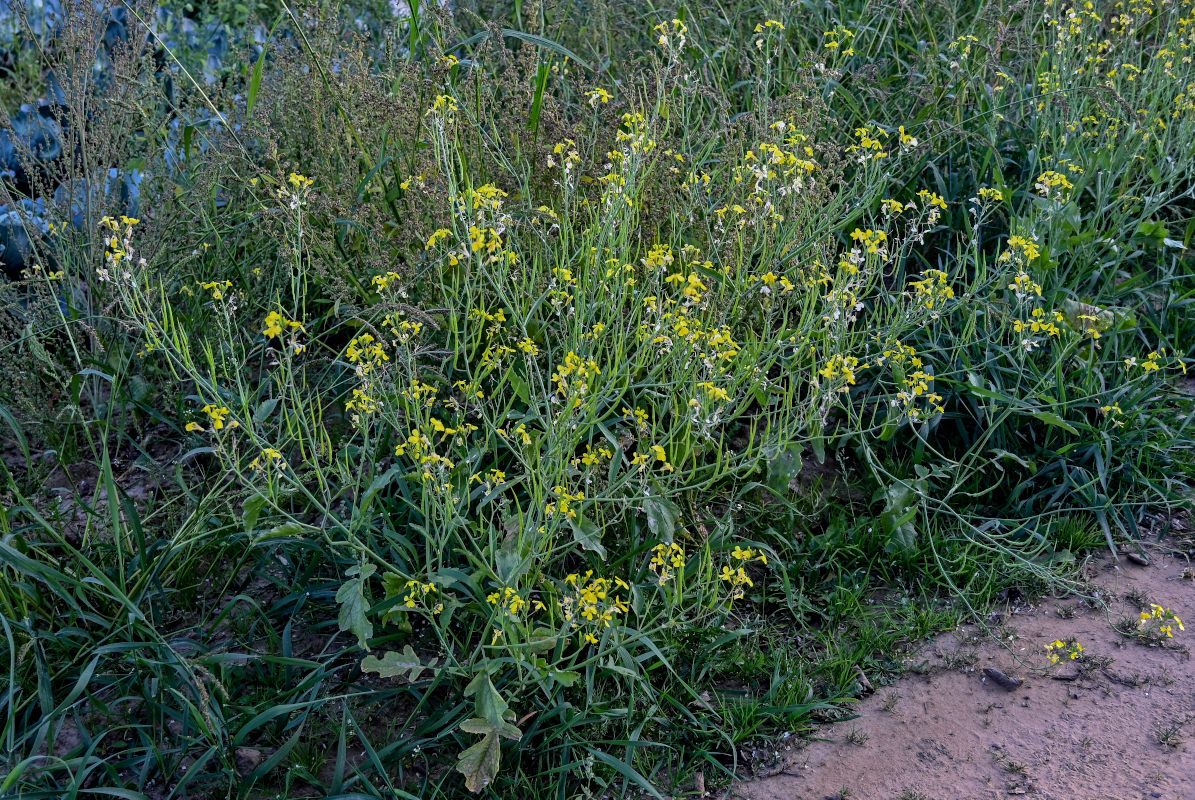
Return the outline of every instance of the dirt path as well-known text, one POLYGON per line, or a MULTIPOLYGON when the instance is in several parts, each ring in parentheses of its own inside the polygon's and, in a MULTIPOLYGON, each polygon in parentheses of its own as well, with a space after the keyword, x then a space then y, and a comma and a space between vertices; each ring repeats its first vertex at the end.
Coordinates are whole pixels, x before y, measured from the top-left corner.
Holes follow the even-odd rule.
POLYGON ((1107 560, 1088 566, 1088 576, 1111 607, 1107 614, 1076 599, 1048 600, 1037 606, 1009 609, 999 629, 1012 652, 970 626, 934 639, 909 662, 924 674, 911 674, 865 698, 855 708, 860 717, 823 730, 826 739, 793 752, 777 775, 738 786, 732 795, 747 800, 995 800, 1011 798, 1042 800, 1195 800, 1195 615, 1195 569, 1184 559, 1156 556, 1151 567, 1107 560), (1166 647, 1118 634, 1110 625, 1129 618, 1135 622, 1151 602, 1171 609, 1188 624, 1166 647), (1048 666, 1044 645, 1071 637, 1083 645, 1085 660, 1048 666), (1010 691, 1002 688, 983 670, 995 669, 1025 681, 1010 691))

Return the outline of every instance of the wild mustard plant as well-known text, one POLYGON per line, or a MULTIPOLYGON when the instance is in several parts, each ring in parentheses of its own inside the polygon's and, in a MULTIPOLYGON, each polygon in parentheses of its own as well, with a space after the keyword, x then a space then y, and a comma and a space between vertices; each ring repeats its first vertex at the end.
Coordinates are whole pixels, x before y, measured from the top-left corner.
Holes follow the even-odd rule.
MULTIPOLYGON (((645 746, 613 765, 602 741, 658 741, 720 753, 723 720, 706 713, 731 647, 756 646, 762 620, 835 619, 821 585, 868 572, 932 576, 968 599, 1011 573, 1042 575, 1067 546, 1055 537, 1059 513, 1081 517, 1115 545, 1164 505, 1184 502, 1182 396, 1169 388, 1189 359, 1187 193, 1195 125, 1191 2, 1099 6, 1049 3, 1018 18, 1014 37, 976 17, 967 30, 930 10, 872 22, 857 3, 735 22, 700 8, 620 32, 643 43, 650 64, 615 56, 600 74, 586 67, 601 27, 554 20, 576 50, 552 49, 545 8, 498 34, 455 31, 446 12, 414 15, 373 52, 367 22, 346 38, 330 16, 260 54, 260 85, 229 100, 229 130, 183 125, 179 173, 155 176, 153 209, 52 229, 75 249, 29 276, 56 275, 51 317, 60 324, 92 302, 94 335, 137 339, 104 357, 131 356, 180 396, 155 416, 221 484, 220 524, 252 547, 312 553, 307 580, 337 584, 303 611, 336 623, 338 647, 356 648, 363 669, 434 715, 407 725, 386 753, 452 741, 467 790, 502 791, 548 779, 606 794, 617 776, 670 773, 645 746), (153 238, 167 211, 184 225, 153 238), (924 93, 907 87, 907 74, 925 75, 924 93)), ((752 696, 759 714, 800 725, 813 693, 784 678, 792 697, 752 696)), ((1142 627, 1168 637, 1182 623, 1163 609, 1142 627)), ((1078 659, 1078 643, 1053 642, 1050 658, 1078 659)))
POLYGON ((1073 639, 1069 639, 1065 641, 1057 640, 1044 646, 1050 666, 1056 665, 1064 659, 1075 661, 1084 657, 1085 648, 1078 642, 1073 639))
POLYGON ((1172 640, 1176 628, 1180 631, 1186 631, 1182 621, 1171 609, 1151 603, 1149 609, 1141 612, 1137 625, 1138 631, 1145 637, 1157 639, 1167 638, 1172 640))

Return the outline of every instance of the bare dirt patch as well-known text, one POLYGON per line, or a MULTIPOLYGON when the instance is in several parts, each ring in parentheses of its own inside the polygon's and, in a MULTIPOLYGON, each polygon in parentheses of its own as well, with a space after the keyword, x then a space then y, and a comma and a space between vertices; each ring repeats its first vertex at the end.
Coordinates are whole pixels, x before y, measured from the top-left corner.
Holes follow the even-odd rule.
POLYGON ((854 709, 859 717, 822 730, 824 738, 791 753, 776 775, 737 786, 731 795, 746 800, 980 800, 1012 798, 1043 800, 1195 800, 1195 667, 1190 648, 1195 645, 1195 570, 1187 559, 1155 554, 1149 567, 1108 559, 1087 566, 1092 588, 1108 606, 1065 597, 1006 609, 995 628, 999 642, 972 624, 933 639, 907 663, 915 671, 860 701, 854 709), (1162 645, 1118 632, 1131 629, 1149 603, 1161 604, 1192 624, 1162 645), (1083 644, 1083 659, 1049 665, 1044 645, 1069 638, 1083 644))

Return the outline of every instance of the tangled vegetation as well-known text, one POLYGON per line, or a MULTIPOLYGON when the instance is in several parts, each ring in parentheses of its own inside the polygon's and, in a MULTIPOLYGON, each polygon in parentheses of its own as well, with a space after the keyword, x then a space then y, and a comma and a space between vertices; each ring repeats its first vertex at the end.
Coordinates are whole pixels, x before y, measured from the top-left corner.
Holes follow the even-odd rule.
MULTIPOLYGON (((91 0, 5 5, 6 105, 29 103, 4 129, 3 261, 0 414, 6 433, 0 506, 0 656, 6 665, 1 792, 26 797, 208 797, 673 796, 748 769, 752 749, 843 715, 845 704, 899 669, 899 648, 1015 591, 1066 581, 1076 554, 1166 534, 1170 514, 1189 505, 1195 435, 1187 367, 1195 355, 1191 243, 1195 230, 1195 1, 992 4, 964 2, 721 3, 381 3, 329 0, 318 5, 138 2, 98 10, 91 0)), ((1168 635, 1172 613, 1141 619, 1168 635)))

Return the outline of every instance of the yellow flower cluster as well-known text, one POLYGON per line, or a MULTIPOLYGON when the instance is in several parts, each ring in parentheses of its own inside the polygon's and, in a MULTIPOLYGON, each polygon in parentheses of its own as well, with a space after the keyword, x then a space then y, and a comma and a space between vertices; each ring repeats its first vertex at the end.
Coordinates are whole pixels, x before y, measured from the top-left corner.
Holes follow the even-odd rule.
POLYGON ((649 445, 648 452, 640 452, 630 459, 630 465, 638 468, 640 474, 645 471, 654 457, 655 463, 659 464, 659 469, 664 472, 669 473, 674 472, 675 468, 669 461, 666 452, 662 446, 658 444, 649 445))
MULTIPOLYGON (((225 428, 231 429, 239 427, 239 423, 234 419, 229 419, 231 412, 227 407, 206 403, 200 411, 208 416, 209 423, 213 431, 219 431, 225 428)), ((185 430, 189 432, 204 432, 205 428, 200 423, 192 421, 186 424, 185 430)))
POLYGON ((903 377, 903 388, 897 392, 896 398, 892 401, 892 405, 899 407, 902 414, 906 415, 915 422, 927 420, 934 415, 944 413, 943 396, 929 390, 934 377, 919 368, 903 377), (921 398, 927 402, 928 408, 922 409, 918 402, 921 398))
POLYGON ((817 373, 829 382, 834 391, 844 393, 849 391, 849 387, 856 384, 856 370, 867 366, 866 364, 860 365, 859 359, 853 356, 840 354, 834 354, 817 373))
POLYGON ((1056 665, 1064 656, 1070 660, 1078 660, 1084 651, 1083 646, 1072 638, 1066 641, 1058 640, 1045 645, 1045 648, 1050 665, 1056 665))
POLYGON ((1017 235, 1009 236, 1007 247, 998 258, 999 263, 1006 263, 1016 267, 1024 268, 1040 257, 1041 251, 1036 241, 1017 235))
POLYGON ((404 344, 408 342, 414 337, 418 337, 423 330, 424 325, 420 322, 414 322, 402 318, 404 312, 400 311, 383 316, 381 326, 388 330, 393 339, 393 344, 404 344))
MULTIPOLYGON (((922 201, 927 213, 926 222, 930 225, 934 225, 939 221, 942 211, 946 210, 948 206, 944 199, 936 193, 928 190, 922 189, 916 194, 922 201)), ((901 129, 903 138, 903 126, 901 129)))
POLYGON ((988 187, 979 187, 977 194, 977 199, 984 202, 991 203, 997 203, 1002 202, 1004 198, 1004 194, 1002 190, 998 188, 988 187))
POLYGON ((503 439, 509 439, 513 436, 516 441, 526 446, 532 444, 532 439, 529 431, 524 423, 519 423, 511 432, 505 428, 500 428, 496 429, 496 433, 503 439))
POLYGON ((637 407, 633 410, 624 406, 621 411, 623 418, 631 422, 637 430, 644 433, 649 430, 648 417, 648 412, 641 408, 637 407))
POLYGON ((557 167, 557 157, 560 157, 560 165, 564 173, 565 180, 567 184, 572 173, 580 163, 581 158, 574 140, 567 138, 555 144, 546 160, 546 166, 550 169, 557 167))
POLYGON ((1052 312, 1052 320, 1047 318, 1047 312, 1039 307, 1035 307, 1030 313, 1030 319, 1026 321, 1018 319, 1012 321, 1013 331, 1019 335, 1027 333, 1027 337, 1020 343, 1028 350, 1032 350, 1038 342, 1030 337, 1042 333, 1055 338, 1060 337, 1062 332, 1059 324, 1065 322, 1065 315, 1058 311, 1052 312))
POLYGON ((573 504, 578 504, 586 498, 584 492, 570 493, 565 486, 557 485, 552 489, 557 498, 545 504, 544 515, 549 518, 557 515, 569 519, 575 519, 579 516, 573 504))
POLYGON ((217 281, 201 283, 200 286, 203 290, 210 292, 212 299, 218 301, 224 299, 226 293, 232 286, 231 281, 225 280, 223 281, 217 281))
POLYGON ((1021 271, 1016 274, 1007 288, 1012 291, 1018 300, 1037 298, 1042 297, 1042 286, 1038 283, 1034 281, 1028 273, 1021 271))
POLYGON ((667 544, 658 544, 652 550, 652 555, 647 568, 654 575, 658 585, 663 586, 677 576, 683 573, 686 562, 685 552, 682 546, 674 542, 667 544))
POLYGON ((507 476, 504 471, 493 468, 484 474, 478 473, 473 475, 471 481, 477 483, 482 484, 484 490, 484 494, 488 496, 505 483, 507 476))
POLYGON ((296 321, 287 318, 277 311, 271 311, 266 316, 262 333, 269 339, 279 338, 288 328, 298 330, 302 330, 302 324, 296 321))
POLYGON ((780 295, 789 294, 795 290, 795 285, 786 277, 782 275, 779 276, 772 272, 768 271, 762 275, 749 277, 752 282, 760 284, 759 289, 760 293, 765 296, 769 296, 775 293, 780 295))
POLYGON ((455 116, 459 109, 458 104, 455 98, 449 95, 441 95, 436 96, 431 107, 427 110, 426 115, 434 117, 439 120, 442 124, 449 124, 454 120, 455 116))
POLYGON ((1035 184, 1035 191, 1040 197, 1060 202, 1066 199, 1067 194, 1074 184, 1063 174, 1054 170, 1050 170, 1039 175, 1035 184))
MULTIPOLYGON (((746 169, 755 177, 754 195, 762 196, 773 190, 779 196, 798 194, 806 187, 811 175, 819 169, 818 164, 812 160, 813 148, 804 144, 801 156, 795 151, 767 141, 757 144, 760 155, 756 156, 754 150, 748 150, 744 157, 744 165, 735 168, 736 183, 740 179, 739 170, 746 169)), ((784 144, 791 149, 805 142, 806 137, 797 131, 785 138, 784 144)), ((776 123, 782 132, 787 125, 781 121, 776 123)))
POLYGON ((822 33, 825 40, 823 47, 826 49, 840 53, 844 56, 852 56, 855 52, 850 43, 855 36, 854 32, 844 27, 840 26, 832 30, 822 33))
POLYGON ((362 417, 375 413, 378 409, 378 403, 374 395, 373 380, 378 369, 390 360, 384 345, 371 334, 364 333, 351 340, 346 350, 346 358, 354 367, 356 373, 362 381, 362 386, 353 389, 352 396, 346 403, 346 410, 352 412, 352 420, 355 425, 360 425, 362 417))
POLYGON ((657 44, 666 51, 673 60, 678 58, 686 43, 687 26, 680 20, 675 18, 668 22, 657 24, 653 29, 658 35, 657 44))
POLYGON ((1118 418, 1124 414, 1118 403, 1111 403, 1113 404, 1103 406, 1099 409, 1101 414, 1103 415, 1112 423, 1113 427, 1123 427, 1125 423, 1118 418))
POLYGON ((290 210, 298 210, 306 201, 307 197, 314 182, 312 178, 293 172, 288 176, 287 184, 278 188, 276 196, 280 199, 287 200, 290 210))
MULTIPOLYGON (((1136 357, 1128 357, 1124 359, 1125 369, 1130 370, 1138 367, 1145 373, 1155 372, 1161 369, 1162 365, 1162 360, 1166 355, 1166 348, 1160 348, 1156 351, 1150 352, 1143 361, 1139 361, 1136 357)), ((1176 359, 1180 367, 1186 375, 1186 367, 1182 359, 1176 359)))
MULTIPOLYGON (((420 606, 422 602, 439 591, 433 582, 424 583, 417 580, 408 580, 405 585, 405 593, 403 597, 403 606, 407 609, 414 609, 420 606)), ((432 614, 438 614, 443 611, 445 605, 441 602, 436 602, 430 610, 432 614)))
POLYGON ((213 430, 221 430, 226 427, 233 428, 238 427, 238 422, 235 420, 228 420, 231 411, 226 407, 220 406, 218 407, 212 404, 207 404, 202 408, 202 412, 208 415, 213 430))
POLYGON ((596 448, 592 444, 587 444, 584 453, 579 456, 572 459, 571 464, 575 467, 579 467, 583 465, 588 467, 599 466, 602 464, 603 460, 608 463, 613 457, 614 453, 609 447, 602 445, 596 448))
MULTIPOLYGON (((134 249, 132 245, 133 226, 139 224, 140 220, 123 215, 118 218, 104 216, 99 223, 105 247, 104 266, 97 269, 97 278, 103 282, 112 280, 114 271, 120 270, 118 277, 128 279, 127 266, 134 259, 134 249)), ((140 264, 144 265, 144 259, 140 259, 140 264)))
POLYGON ((679 289, 684 298, 684 304, 693 305, 700 303, 708 286, 701 280, 701 276, 696 272, 691 271, 687 275, 683 273, 674 273, 665 278, 665 282, 679 289))
POLYGON ((856 228, 850 235, 853 242, 866 253, 879 256, 886 262, 890 257, 887 247, 888 238, 885 231, 856 228))
POLYGON ((1186 631, 1182 621, 1171 609, 1165 608, 1157 604, 1151 604, 1149 611, 1142 611, 1138 623, 1138 627, 1140 631, 1152 633, 1169 638, 1173 638, 1175 626, 1181 631, 1186 631))
POLYGON ((272 467, 280 469, 286 469, 287 465, 283 458, 282 454, 278 449, 268 447, 261 450, 260 455, 251 462, 249 468, 255 471, 264 471, 272 467))
POLYGON ((585 93, 591 105, 596 108, 598 104, 603 104, 608 103, 612 96, 605 88, 597 87, 585 93))
POLYGON ((847 152, 855 155, 859 163, 863 164, 880 160, 889 157, 890 153, 887 149, 886 141, 889 133, 880 128, 869 125, 865 125, 855 129, 856 142, 848 147, 847 152))
POLYGON ((563 361, 552 375, 552 381, 561 401, 568 403, 574 408, 581 406, 590 389, 590 382, 602 373, 593 359, 583 359, 574 352, 570 350, 563 361))
POLYGON ((925 271, 924 276, 921 280, 911 282, 916 302, 934 311, 935 317, 946 302, 954 298, 955 294, 947 279, 947 274, 943 271, 931 268, 925 271))
POLYGON ((736 546, 731 554, 731 563, 724 565, 718 576, 720 581, 727 584, 732 602, 745 596, 746 589, 755 585, 747 572, 746 566, 754 561, 766 565, 767 561, 766 555, 752 547, 746 547, 736 546))
MULTIPOLYGON (((438 483, 432 484, 432 488, 444 492, 451 492, 454 486, 446 480, 456 465, 452 460, 435 452, 433 442, 419 427, 409 432, 406 440, 395 446, 395 456, 407 456, 421 468, 420 473, 421 482, 428 484, 438 479, 438 483)), ((477 427, 470 425, 459 429, 448 427, 438 420, 431 418, 433 431, 441 433, 441 441, 453 435, 459 435, 462 440, 477 427)))
POLYGON ((561 597, 558 602, 565 621, 577 627, 581 632, 583 641, 592 644, 598 644, 598 634, 604 629, 610 628, 619 615, 624 615, 630 610, 625 601, 615 593, 619 589, 629 592, 630 586, 620 578, 609 579, 595 576, 592 570, 588 570, 584 575, 570 574, 564 579, 564 583, 569 589, 568 593, 561 597))
POLYGON ((486 599, 489 604, 496 607, 501 615, 511 618, 517 618, 528 605, 526 600, 514 589, 508 586, 487 595, 486 599))

